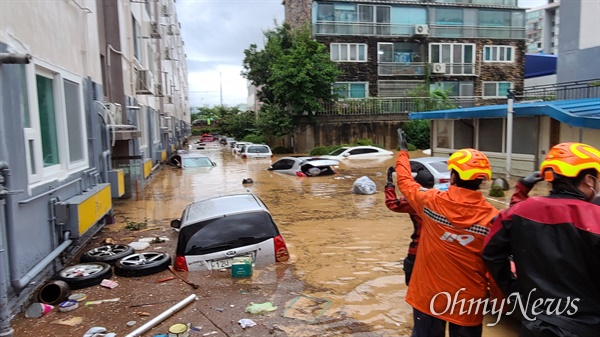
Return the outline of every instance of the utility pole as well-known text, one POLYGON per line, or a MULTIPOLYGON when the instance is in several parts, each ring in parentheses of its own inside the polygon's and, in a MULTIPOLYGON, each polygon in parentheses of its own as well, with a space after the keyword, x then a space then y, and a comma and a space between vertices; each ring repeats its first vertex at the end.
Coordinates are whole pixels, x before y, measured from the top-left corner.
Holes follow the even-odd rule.
POLYGON ((223 101, 222 84, 222 79, 221 72, 219 73, 220 75, 220 105, 223 106, 223 101))

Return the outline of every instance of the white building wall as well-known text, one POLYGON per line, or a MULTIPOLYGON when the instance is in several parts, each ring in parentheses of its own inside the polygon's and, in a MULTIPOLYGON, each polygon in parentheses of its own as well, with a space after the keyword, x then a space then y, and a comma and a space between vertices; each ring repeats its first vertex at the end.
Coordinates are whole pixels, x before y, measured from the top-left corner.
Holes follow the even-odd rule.
POLYGON ((94 82, 102 83, 98 37, 98 25, 96 11, 96 0, 56 1, 22 1, 14 2, 2 0, 0 4, 0 41, 12 46, 16 52, 31 54, 35 59, 41 60, 51 65, 68 71, 78 76, 85 77, 90 76, 94 82))

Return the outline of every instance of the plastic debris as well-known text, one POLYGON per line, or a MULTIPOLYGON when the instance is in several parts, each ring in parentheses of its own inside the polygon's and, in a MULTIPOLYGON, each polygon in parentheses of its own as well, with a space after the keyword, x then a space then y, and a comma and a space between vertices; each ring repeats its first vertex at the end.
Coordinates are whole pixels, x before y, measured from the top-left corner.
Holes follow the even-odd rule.
POLYGON ((373 194, 377 191, 376 185, 371 179, 366 176, 365 176, 358 178, 353 184, 351 192, 355 194, 361 194, 368 195, 373 194))
POLYGON ((114 281, 107 279, 103 279, 100 285, 107 288, 113 289, 117 287, 118 285, 118 283, 114 281))
POLYGON ((128 245, 131 247, 136 251, 141 250, 147 249, 150 245, 150 243, 148 242, 133 242, 128 245))
POLYGON ((107 330, 103 327, 92 327, 82 336, 85 337, 97 337, 104 336, 107 330))
POLYGON ((77 301, 73 300, 66 300, 68 301, 61 302, 59 306, 59 311, 62 312, 68 312, 77 309, 78 307, 79 306, 77 301))
POLYGON ((37 318, 41 317, 51 311, 54 307, 51 305, 43 303, 35 302, 37 303, 34 303, 29 307, 25 313, 25 317, 30 318, 37 318))
POLYGON ((71 317, 67 318, 58 320, 52 322, 53 324, 57 324, 61 325, 70 326, 72 327, 82 323, 83 321, 83 317, 71 317))
POLYGON ((135 321, 129 321, 125 324, 129 327, 130 327, 134 326, 137 322, 135 321))
POLYGON ((245 311, 252 314, 260 314, 277 310, 277 306, 273 306, 271 302, 267 302, 258 304, 251 302, 251 304, 247 307, 245 311))
POLYGON ((113 298, 111 299, 97 300, 93 301, 89 301, 85 303, 86 307, 88 305, 92 305, 105 303, 112 302, 116 302, 120 301, 120 298, 113 298))
POLYGON ((208 336, 213 335, 219 333, 216 331, 211 331, 211 332, 203 334, 203 336, 208 336))
POLYGON ((247 327, 252 327, 258 325, 255 322, 250 319, 240 319, 238 322, 243 329, 245 329, 247 327))
POLYGON ((224 308, 216 308, 214 309, 220 312, 223 312, 224 310, 224 308))

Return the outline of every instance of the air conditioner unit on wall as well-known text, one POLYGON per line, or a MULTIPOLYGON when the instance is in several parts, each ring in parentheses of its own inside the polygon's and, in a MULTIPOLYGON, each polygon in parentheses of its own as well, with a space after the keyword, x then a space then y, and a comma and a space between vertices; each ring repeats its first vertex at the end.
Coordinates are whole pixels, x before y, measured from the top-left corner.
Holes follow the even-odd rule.
POLYGON ((446 72, 446 64, 444 63, 433 63, 432 68, 432 73, 437 74, 445 74, 446 72))
POLYGON ((118 125, 122 124, 122 108, 121 104, 117 103, 116 103, 106 102, 108 103, 104 103, 105 109, 105 120, 107 124, 111 124, 118 125))
POLYGON ((160 26, 158 22, 151 22, 150 25, 150 37, 152 38, 159 39, 162 37, 160 31, 160 26))
POLYGON ((153 74, 148 70, 141 69, 143 70, 138 70, 137 75, 138 73, 137 79, 136 94, 148 94, 152 95, 155 89, 154 85, 153 74))
POLYGON ((415 35, 429 35, 429 29, 428 25, 422 24, 417 24, 419 25, 415 25, 415 35))

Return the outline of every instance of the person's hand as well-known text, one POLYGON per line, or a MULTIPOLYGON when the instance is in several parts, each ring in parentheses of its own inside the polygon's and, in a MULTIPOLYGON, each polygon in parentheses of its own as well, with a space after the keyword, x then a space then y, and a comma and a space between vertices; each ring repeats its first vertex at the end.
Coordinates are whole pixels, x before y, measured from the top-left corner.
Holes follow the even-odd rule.
POLYGON ((534 171, 529 175, 521 179, 520 182, 524 185, 529 188, 533 188, 534 185, 539 182, 543 180, 543 178, 541 175, 539 171, 534 171))
POLYGON ((398 136, 398 140, 401 152, 402 151, 408 151, 406 136, 405 132, 400 128, 397 129, 398 136))
POLYGON ((393 183, 392 173, 393 174, 395 172, 395 168, 393 167, 389 167, 387 173, 387 183, 385 187, 387 188, 390 187, 395 187, 393 183))

